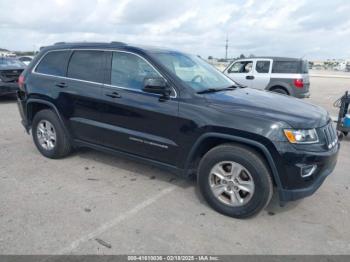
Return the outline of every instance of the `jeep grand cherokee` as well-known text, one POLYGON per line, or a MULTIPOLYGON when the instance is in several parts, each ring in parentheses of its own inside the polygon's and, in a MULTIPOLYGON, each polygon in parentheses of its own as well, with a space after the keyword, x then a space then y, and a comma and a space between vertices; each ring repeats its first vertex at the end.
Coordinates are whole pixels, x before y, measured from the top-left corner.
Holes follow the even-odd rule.
POLYGON ((336 164, 339 145, 336 131, 327 112, 323 108, 283 95, 237 86, 233 81, 198 57, 180 52, 156 48, 134 46, 118 42, 106 43, 61 43, 43 48, 19 79, 18 103, 23 125, 27 131, 31 130, 34 142, 39 151, 48 158, 61 158, 68 155, 72 148, 89 147, 136 159, 166 168, 186 177, 196 175, 200 191, 209 204, 217 211, 232 217, 243 218, 256 214, 269 203, 275 185, 281 201, 294 200, 313 194, 333 170, 336 164))

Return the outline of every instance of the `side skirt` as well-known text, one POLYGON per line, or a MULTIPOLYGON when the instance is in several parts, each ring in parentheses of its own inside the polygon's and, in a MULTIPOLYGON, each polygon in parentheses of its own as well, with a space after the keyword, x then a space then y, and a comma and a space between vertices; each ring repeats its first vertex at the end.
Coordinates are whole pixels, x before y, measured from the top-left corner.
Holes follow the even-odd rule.
POLYGON ((168 171, 179 176, 186 177, 184 174, 183 170, 175 166, 167 164, 154 160, 147 158, 142 157, 137 155, 114 149, 99 145, 76 139, 75 141, 74 139, 74 146, 77 147, 86 147, 111 154, 120 157, 146 164, 168 171))

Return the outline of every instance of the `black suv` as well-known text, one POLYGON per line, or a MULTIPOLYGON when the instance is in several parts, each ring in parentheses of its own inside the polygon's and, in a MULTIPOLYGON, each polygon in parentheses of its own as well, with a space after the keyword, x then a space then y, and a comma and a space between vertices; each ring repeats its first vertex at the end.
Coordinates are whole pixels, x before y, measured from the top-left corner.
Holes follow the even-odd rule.
POLYGON ((275 186, 282 202, 298 199, 312 194, 333 170, 336 164, 339 145, 337 134, 328 114, 324 109, 287 96, 237 86, 233 81, 198 57, 171 50, 133 46, 119 42, 106 43, 60 43, 44 48, 19 78, 18 103, 23 125, 28 132, 31 128, 34 141, 39 151, 45 156, 51 158, 60 158, 68 155, 72 148, 89 147, 133 158, 166 168, 186 177, 196 175, 199 187, 204 197, 215 210, 233 217, 242 218, 254 215, 269 203, 275 186))

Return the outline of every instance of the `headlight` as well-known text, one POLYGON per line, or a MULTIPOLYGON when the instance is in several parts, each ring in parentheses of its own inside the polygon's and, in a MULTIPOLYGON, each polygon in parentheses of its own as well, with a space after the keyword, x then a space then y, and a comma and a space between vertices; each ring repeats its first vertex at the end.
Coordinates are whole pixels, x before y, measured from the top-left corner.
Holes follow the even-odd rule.
POLYGON ((297 144, 307 144, 316 143, 319 141, 318 138, 316 130, 314 129, 297 130, 295 129, 286 129, 285 128, 284 133, 290 143, 297 144))

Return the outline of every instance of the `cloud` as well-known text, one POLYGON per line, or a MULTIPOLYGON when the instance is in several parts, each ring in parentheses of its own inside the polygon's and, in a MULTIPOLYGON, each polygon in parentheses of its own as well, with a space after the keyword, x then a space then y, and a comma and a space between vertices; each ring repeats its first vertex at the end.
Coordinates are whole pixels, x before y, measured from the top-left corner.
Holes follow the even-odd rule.
POLYGON ((0 47, 15 50, 30 50, 59 41, 123 41, 138 44, 145 44, 163 46, 207 56, 223 57, 225 52, 224 48, 226 36, 229 36, 229 55, 235 57, 242 53, 260 55, 275 55, 314 58, 326 58, 341 57, 350 58, 348 43, 350 39, 350 2, 345 0, 320 1, 314 0, 268 0, 264 1, 250 0, 217 0, 213 1, 193 0, 91 0, 48 0, 44 1, 34 0, 29 2, 24 0, 2 0, 0 4, 1 10, 10 10, 0 15, 0 47))

